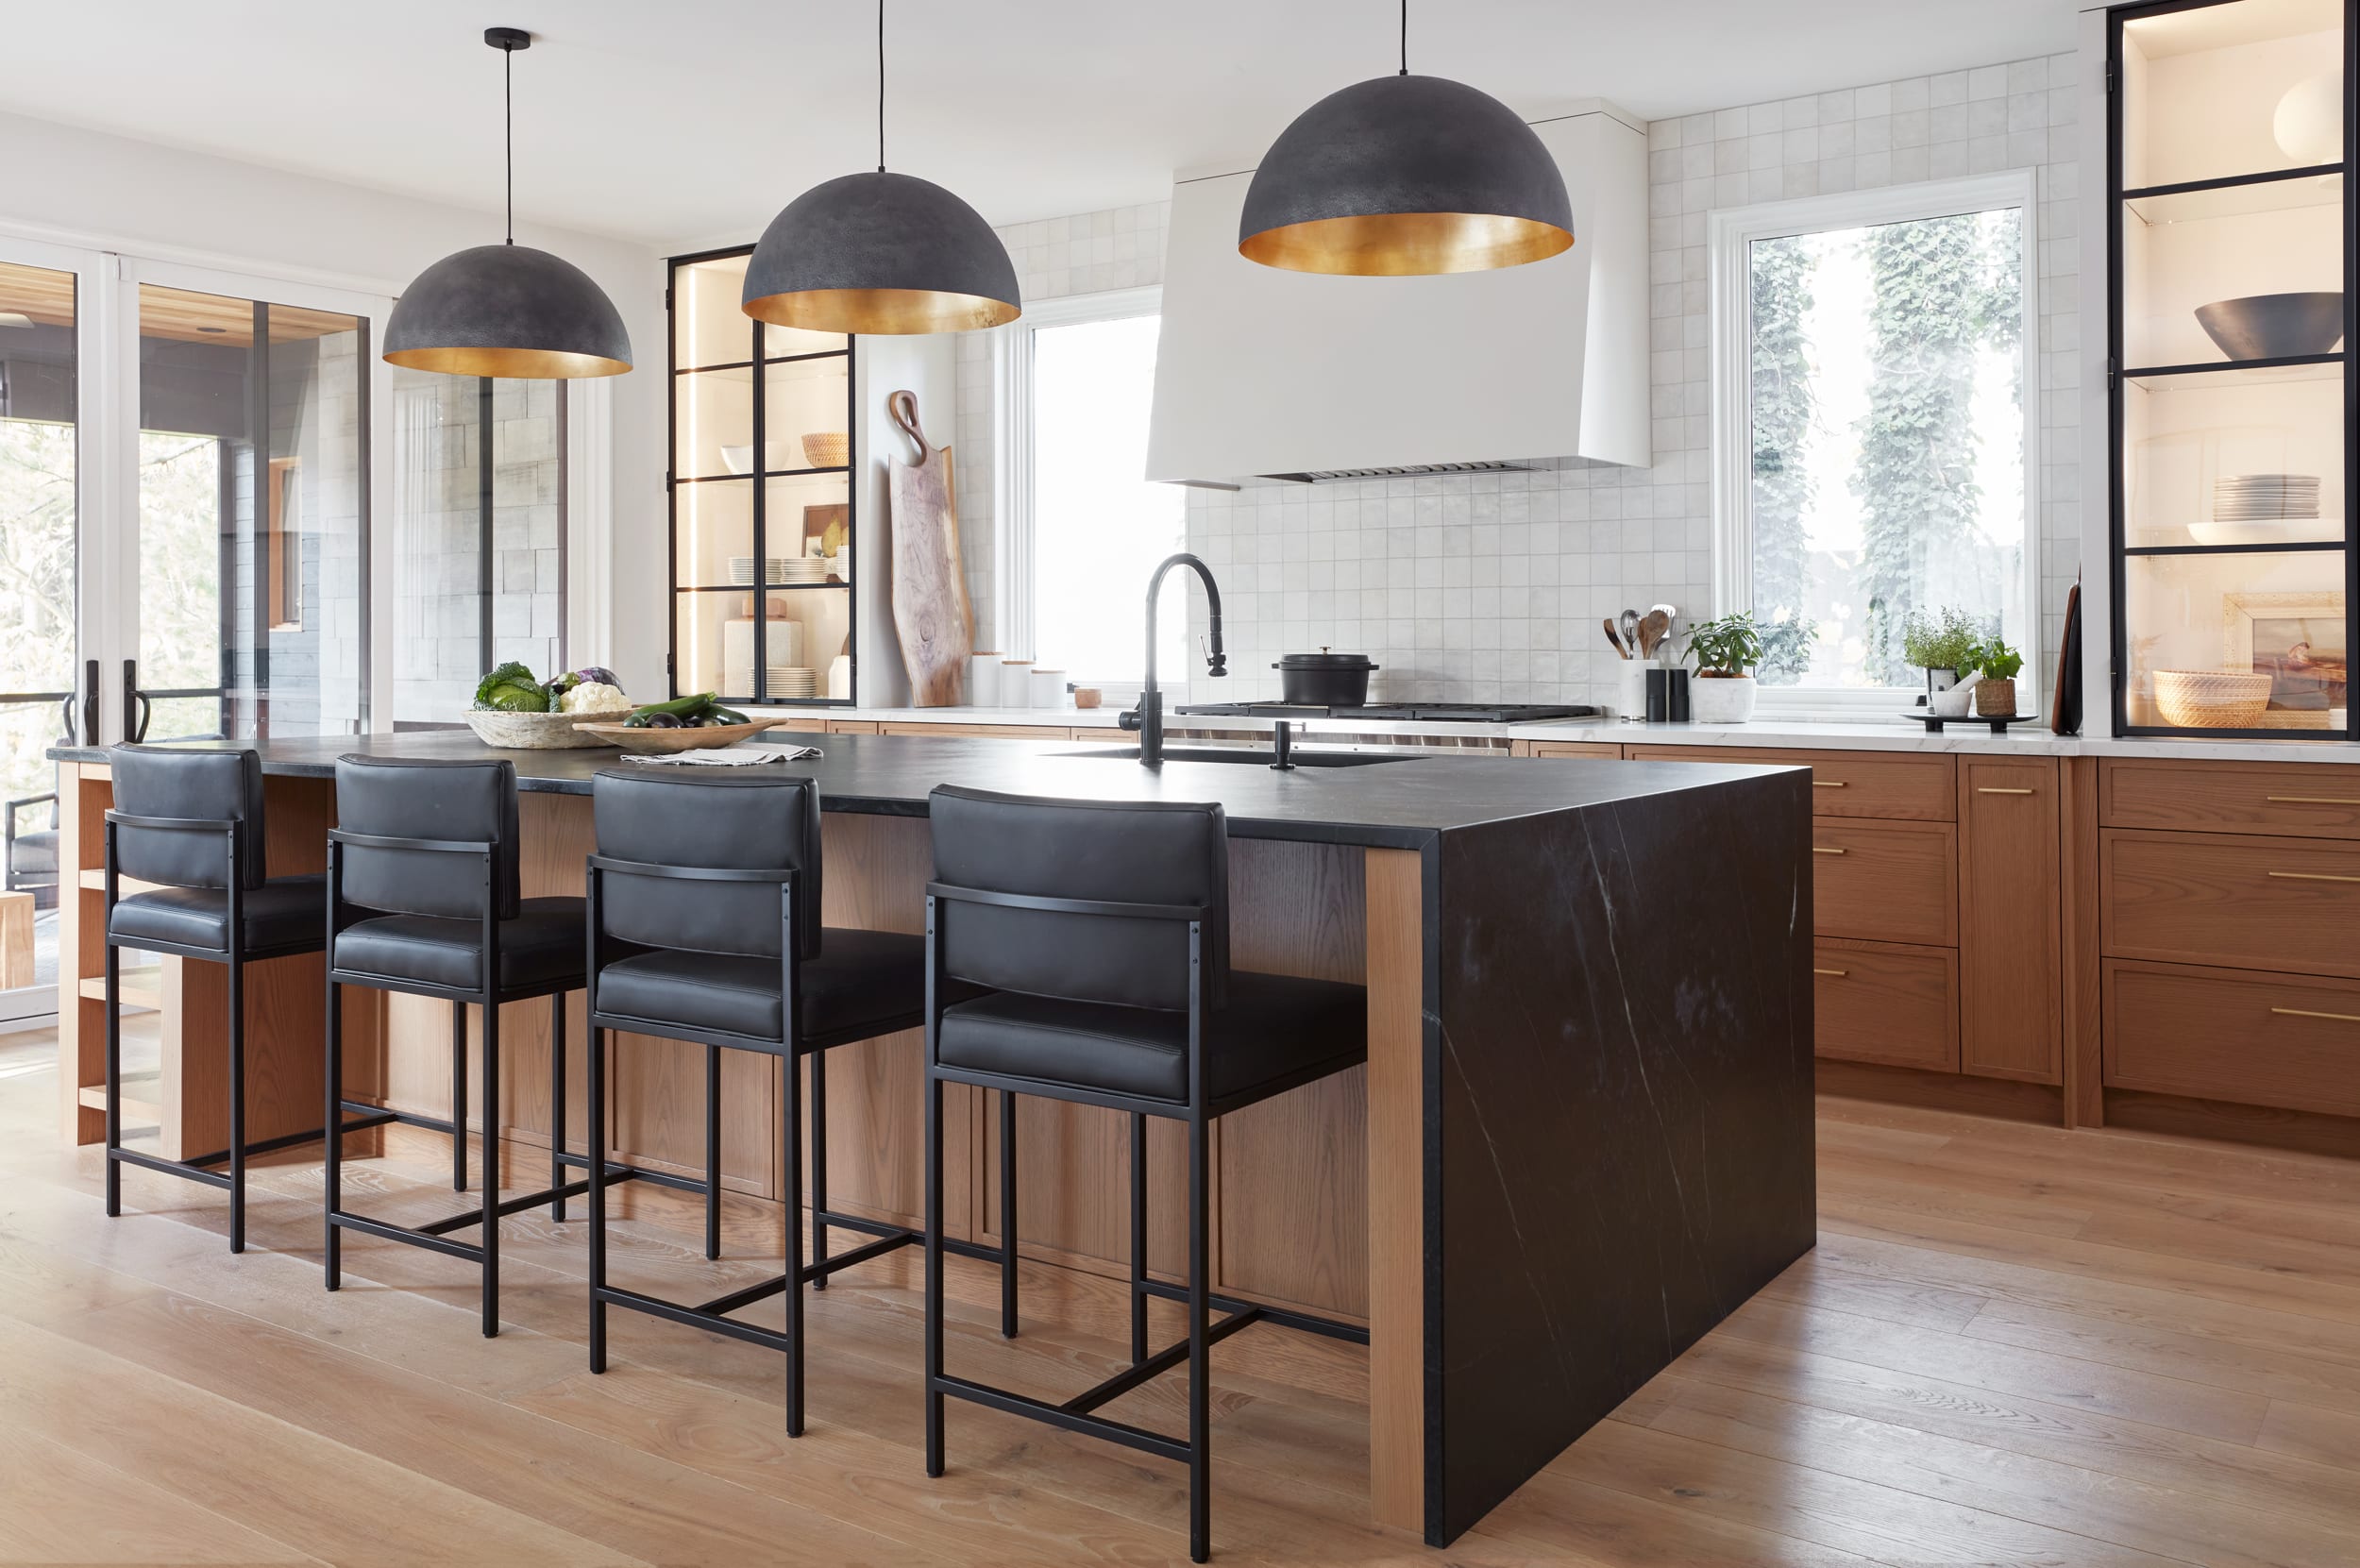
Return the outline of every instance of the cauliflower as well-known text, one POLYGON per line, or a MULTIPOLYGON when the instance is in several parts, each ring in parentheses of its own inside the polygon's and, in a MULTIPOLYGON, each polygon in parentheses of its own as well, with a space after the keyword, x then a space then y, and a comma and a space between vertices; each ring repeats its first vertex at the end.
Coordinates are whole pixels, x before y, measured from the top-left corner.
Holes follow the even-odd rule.
POLYGON ((618 686, 599 682, 582 682, 565 692, 559 700, 560 711, 571 714, 597 714, 628 711, 632 705, 618 686))

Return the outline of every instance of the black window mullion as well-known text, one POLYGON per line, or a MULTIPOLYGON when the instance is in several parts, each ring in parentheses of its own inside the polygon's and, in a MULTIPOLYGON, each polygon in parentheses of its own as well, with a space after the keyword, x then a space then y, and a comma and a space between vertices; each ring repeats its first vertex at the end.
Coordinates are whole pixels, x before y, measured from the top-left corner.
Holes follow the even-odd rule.
POLYGON ((495 381, 490 378, 478 378, 478 531, 480 668, 494 668, 496 620, 494 601, 495 545, 494 538, 495 449, 495 381))
MULTIPOLYGON (((753 594, 751 700, 757 703, 767 700, 767 496, 768 464, 767 446, 767 368, 763 361, 766 325, 759 319, 750 318, 751 336, 751 430, 753 594)), ((724 665, 719 683, 726 689, 728 671, 724 665)))

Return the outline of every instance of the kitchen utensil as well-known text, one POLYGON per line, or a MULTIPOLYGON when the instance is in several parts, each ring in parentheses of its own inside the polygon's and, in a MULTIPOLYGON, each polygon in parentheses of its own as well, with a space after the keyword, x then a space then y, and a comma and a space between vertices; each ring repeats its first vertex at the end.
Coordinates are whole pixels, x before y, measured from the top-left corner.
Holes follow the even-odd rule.
POLYGON ((2311 292, 2258 295, 2214 302, 2197 308, 2194 313, 2202 329, 2230 361, 2241 361, 2320 354, 2332 351, 2344 334, 2343 295, 2339 292, 2311 292))
POLYGON ((2157 670, 2152 677, 2156 707, 2166 724, 2183 728, 2256 728, 2268 702, 2273 679, 2268 673, 2230 670, 2157 670))
POLYGON ((1290 704, 1356 707, 1365 705, 1370 677, 1378 667, 1363 654, 1336 654, 1323 648, 1319 653, 1288 654, 1273 666, 1282 676, 1282 700, 1290 704))
POLYGON ((1660 606, 1650 610, 1639 622, 1638 633, 1643 657, 1652 658, 1669 633, 1670 617, 1660 606))
POLYGON ((814 468, 842 467, 847 465, 849 454, 849 434, 842 432, 815 432, 801 437, 801 445, 807 464, 814 468))
POLYGON ((1643 656, 1639 645, 1638 630, 1640 617, 1636 609, 1626 608, 1620 615, 1617 624, 1620 636, 1630 656, 1637 657, 1643 656))
POLYGON ((922 432, 914 394, 902 389, 888 396, 887 406, 895 424, 916 444, 916 463, 891 459, 892 603, 895 626, 910 679, 913 707, 954 705, 972 648, 972 615, 964 582, 949 448, 931 447, 922 432))
POLYGON ((732 746, 778 725, 774 718, 742 724, 674 729, 631 728, 620 722, 585 723, 578 727, 581 732, 599 735, 599 743, 618 746, 627 751, 671 752, 732 746))
POLYGON ((1621 658, 1627 659, 1631 657, 1618 634, 1614 621, 1610 618, 1604 618, 1601 624, 1608 641, 1621 658))
POLYGON ((580 726, 602 716, 556 713, 518 713, 499 711, 468 711, 464 717, 479 739, 488 747, 517 750, 582 749, 611 744, 598 736, 582 734, 580 726))

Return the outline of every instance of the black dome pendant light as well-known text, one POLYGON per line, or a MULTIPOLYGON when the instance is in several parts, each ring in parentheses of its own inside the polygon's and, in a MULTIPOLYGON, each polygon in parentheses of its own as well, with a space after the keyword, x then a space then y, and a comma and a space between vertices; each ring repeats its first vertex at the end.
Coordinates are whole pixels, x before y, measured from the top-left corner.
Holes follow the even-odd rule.
POLYGON ((1403 0, 1401 71, 1337 91, 1302 112, 1273 143, 1252 180, 1241 213, 1238 250, 1248 260, 1283 270, 1333 275, 1408 276, 1498 269, 1546 259, 1575 244, 1569 197, 1555 160, 1534 131, 1506 105, 1477 90, 1448 78, 1409 75, 1407 58, 1408 2, 1403 0))
POLYGON ((632 370, 629 337, 617 309, 588 275, 558 256, 513 242, 513 55, 531 43, 528 31, 495 26, 484 33, 485 43, 503 52, 507 92, 503 102, 507 134, 507 239, 502 244, 476 246, 451 254, 424 270, 397 301, 385 326, 383 359, 396 365, 468 377, 568 379, 610 376, 632 370))
POLYGON ((875 171, 840 177, 807 190, 774 217, 748 261, 742 305, 748 314, 769 324, 828 332, 905 334, 966 330, 997 326, 1018 318, 1021 310, 1015 270, 1003 245, 982 216, 951 191, 919 177, 886 172, 884 158, 885 95, 884 3, 878 0, 878 165, 875 171))

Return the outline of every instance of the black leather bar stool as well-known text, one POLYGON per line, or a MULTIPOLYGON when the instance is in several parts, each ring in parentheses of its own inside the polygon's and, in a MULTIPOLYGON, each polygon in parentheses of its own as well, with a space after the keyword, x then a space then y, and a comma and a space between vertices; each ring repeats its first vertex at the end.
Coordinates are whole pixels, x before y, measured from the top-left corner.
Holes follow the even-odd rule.
POLYGON ((1363 986, 1230 969, 1225 818, 1221 805, 1035 800, 944 786, 930 796, 935 873, 928 896, 926 1173, 926 1402, 928 1475, 943 1474, 946 1394, 1188 1464, 1192 1560, 1205 1561, 1209 1548, 1209 1347, 1261 1320, 1364 1343, 1365 1328, 1215 1295, 1208 1287, 1208 1135, 1216 1118, 1362 1062, 1366 1056, 1367 1002, 1363 986), (1130 1113, 1132 1367, 1058 1404, 945 1374, 941 1216, 944 1085, 952 1082, 1108 1107, 1130 1113), (1188 1282, 1184 1290, 1146 1277, 1146 1118, 1178 1119, 1188 1127, 1188 1282), (1102 1406, 1184 1363, 1190 1369, 1187 1441, 1093 1414, 1102 1406), (1146 1302, 1152 1294, 1187 1302, 1188 1338, 1152 1356, 1146 1348, 1146 1302), (992 991, 962 1002, 952 988, 963 984, 992 991))
MULTIPOLYGON (((331 1117, 340 1110, 377 1111, 343 1101, 340 993, 345 985, 449 1000, 453 1003, 455 1046, 464 1069, 464 1008, 481 1009, 483 1135, 480 1206, 417 1226, 404 1226, 346 1212, 341 1201, 341 1136, 331 1130, 326 1159, 326 1285, 340 1289, 340 1234, 348 1229, 475 1261, 481 1271, 482 1333, 494 1338, 498 1332, 498 1219, 546 1202, 562 1222, 565 1198, 590 1189, 587 1181, 565 1181, 566 1167, 583 1162, 565 1154, 565 993, 583 986, 584 900, 572 897, 522 899, 514 770, 508 761, 398 761, 346 755, 335 765, 339 827, 330 833, 325 902, 329 929, 327 1100, 331 1117), (551 1178, 548 1189, 501 1200, 499 1147, 499 1005, 546 996, 551 999, 551 1178), (454 1241, 448 1232, 480 1225, 479 1242, 454 1241)), ((455 1164, 464 1184, 464 1101, 457 1098, 450 1121, 409 1113, 382 1113, 388 1120, 449 1133, 460 1149, 455 1164)))
MULTIPOLYGON (((591 1370, 606 1370, 606 1307, 617 1305, 781 1351, 787 1357, 787 1432, 803 1431, 803 1311, 801 1283, 823 1290, 828 1276, 919 1240, 921 1233, 827 1208, 824 1054, 830 1049, 919 1027, 924 1019, 925 945, 918 935, 822 926, 819 796, 816 781, 785 774, 673 776, 607 770, 593 781, 597 853, 588 860, 591 994, 589 1055, 591 1370), (733 1048, 784 1058, 785 1273, 694 1307, 608 1284, 602 1192, 605 1035, 610 1029, 703 1044, 707 1051, 707 1256, 718 1256, 718 1052, 733 1048), (809 1062, 813 1261, 803 1261, 800 1063, 809 1062), (785 1299, 784 1333, 735 1321, 727 1314, 782 1293, 785 1299), (832 1257, 826 1252, 828 1226, 855 1230, 874 1239, 832 1257)), ((1000 1261, 1013 1279, 1013 1225, 1001 1251, 959 1241, 952 1250, 1000 1261)), ((1003 1333, 1015 1334, 1013 1295, 1004 1296, 1003 1333)))
POLYGON ((270 879, 266 870, 263 784, 259 756, 254 750, 199 750, 126 745, 110 750, 114 805, 105 816, 105 1204, 108 1216, 120 1215, 120 1169, 126 1163, 228 1190, 230 1252, 244 1247, 245 1164, 247 1156, 321 1137, 316 1129, 248 1144, 245 1135, 244 967, 249 963, 321 952, 325 944, 324 879, 317 874, 270 879), (229 1102, 228 1149, 185 1159, 169 1159, 122 1147, 121 1097, 120 950, 126 948, 225 964, 228 971, 229 1102), (160 885, 156 890, 120 897, 120 878, 160 885))

